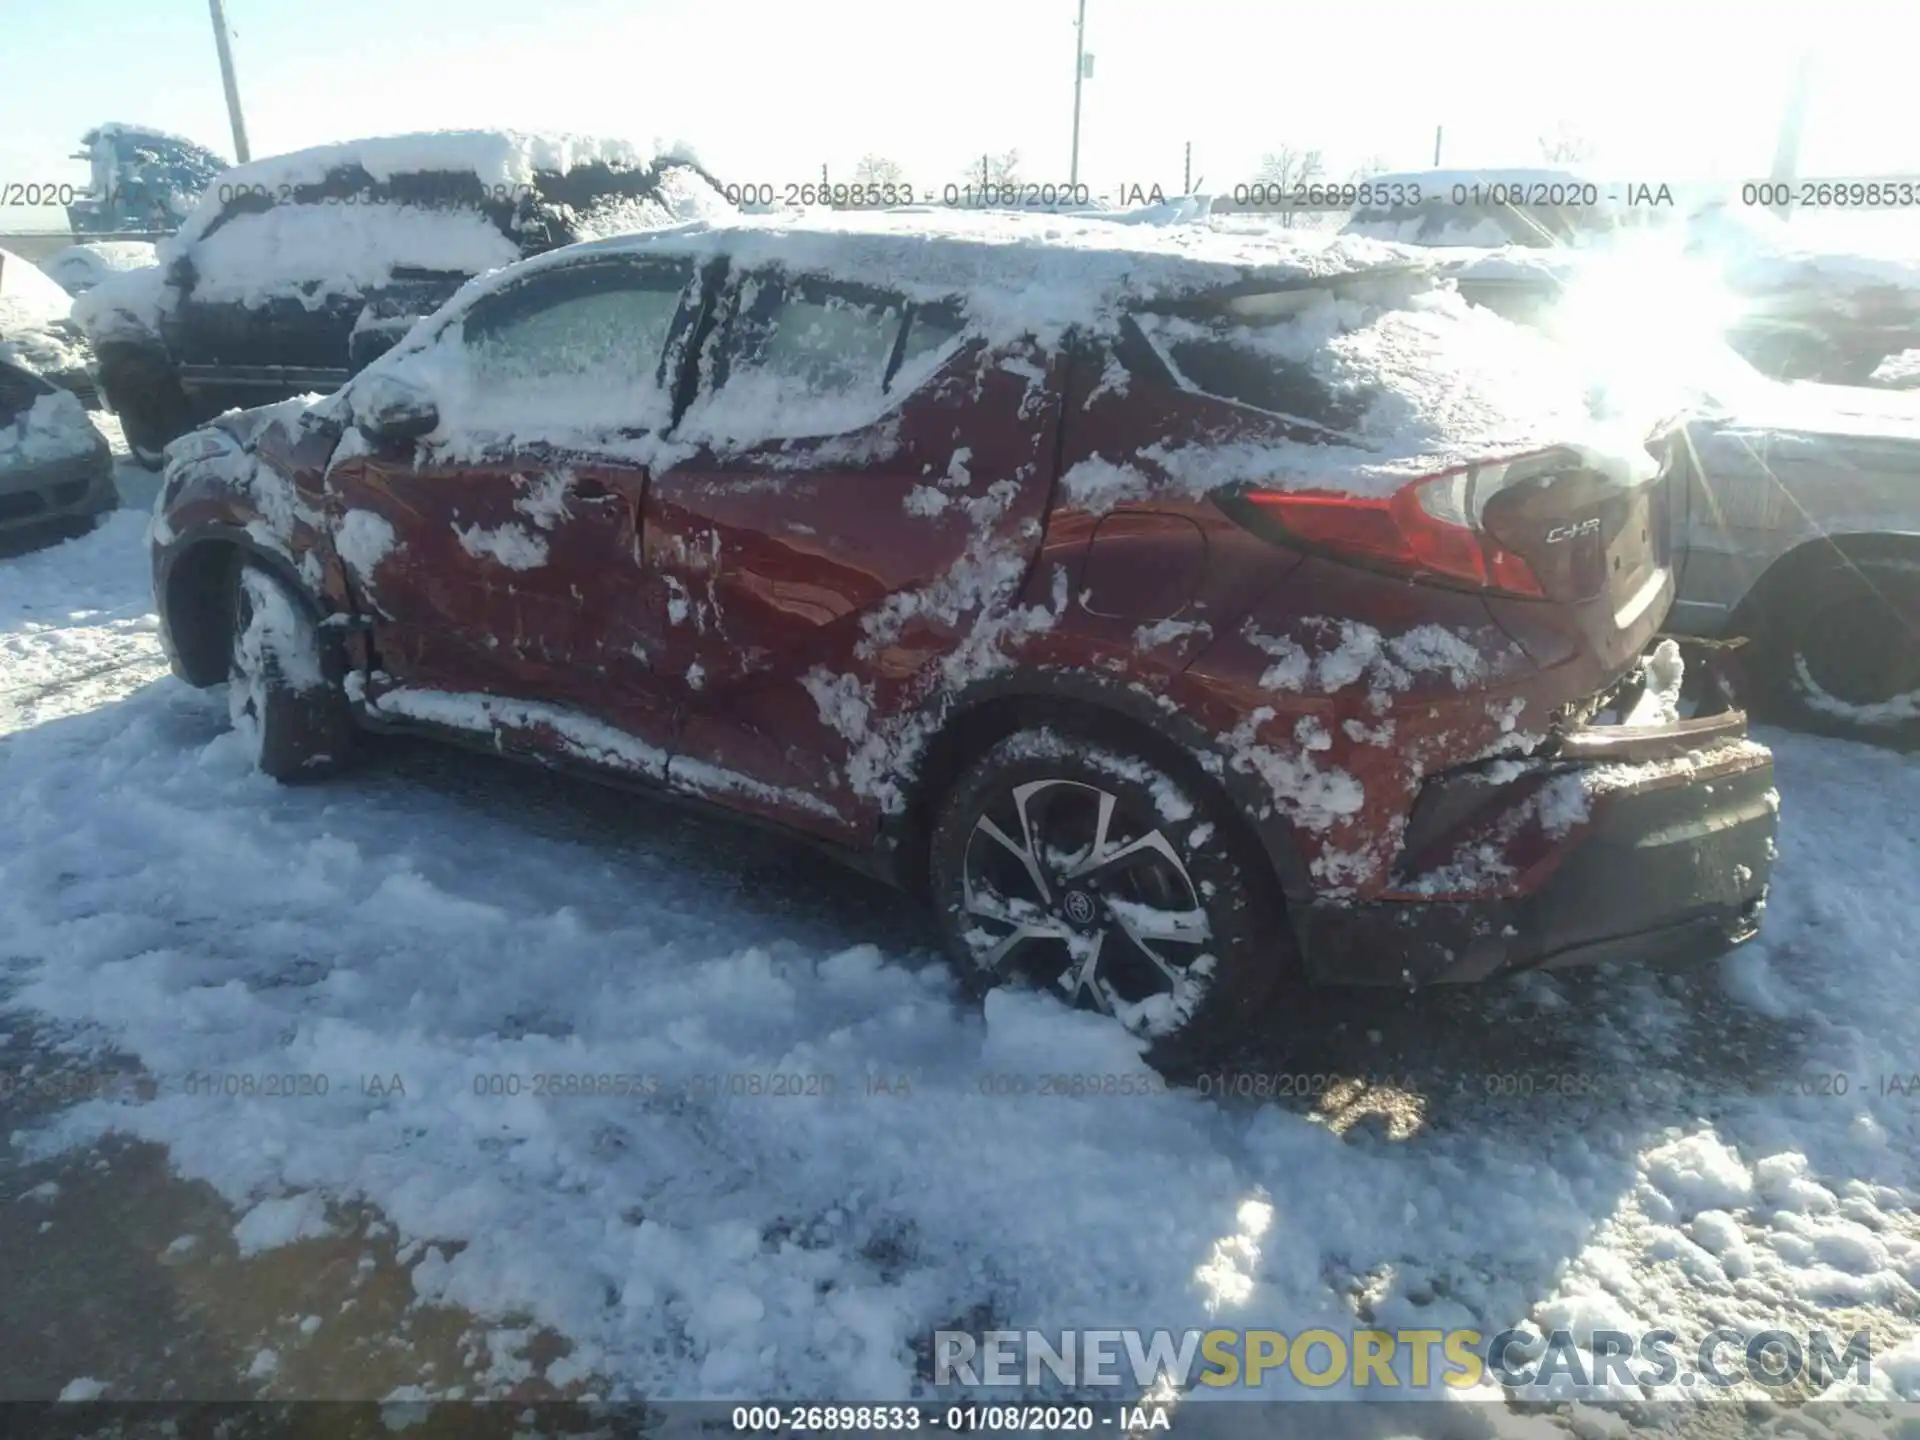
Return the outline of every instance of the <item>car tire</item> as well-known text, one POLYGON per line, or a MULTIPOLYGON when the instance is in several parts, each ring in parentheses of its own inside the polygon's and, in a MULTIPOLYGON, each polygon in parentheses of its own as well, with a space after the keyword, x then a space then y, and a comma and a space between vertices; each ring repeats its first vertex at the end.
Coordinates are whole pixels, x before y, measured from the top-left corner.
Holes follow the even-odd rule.
POLYGON ((1271 1020, 1282 989, 1298 975, 1274 883, 1202 776, 1178 777, 1159 764, 1083 733, 1037 726, 1002 739, 966 768, 947 793, 931 835, 928 873, 933 907, 948 953, 975 994, 1018 979, 1076 1004, 1112 1015, 1146 1045, 1148 1060, 1163 1070, 1191 1066, 1225 1053, 1254 1023, 1271 1020))
POLYGON ((165 446, 192 428, 192 413, 178 380, 162 358, 136 349, 101 355, 101 388, 119 421, 133 459, 149 471, 163 468, 165 446))
POLYGON ((283 783, 319 778, 347 761, 355 741, 352 718, 340 687, 328 675, 318 630, 303 600, 271 572, 255 563, 243 560, 236 569, 233 595, 228 695, 230 718, 256 768, 283 783))
POLYGON ((1761 687, 1759 711, 1765 718, 1815 733, 1867 740, 1910 740, 1920 737, 1920 556, 1838 559, 1827 568, 1794 584, 1790 596, 1777 596, 1765 615, 1764 636, 1752 663, 1761 687))

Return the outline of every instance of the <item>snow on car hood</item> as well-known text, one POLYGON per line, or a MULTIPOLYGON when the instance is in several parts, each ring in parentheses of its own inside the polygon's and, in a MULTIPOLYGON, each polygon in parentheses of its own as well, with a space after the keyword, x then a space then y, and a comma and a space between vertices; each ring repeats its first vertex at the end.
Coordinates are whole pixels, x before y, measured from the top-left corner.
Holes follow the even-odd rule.
POLYGON ((0 249, 0 302, 22 319, 45 323, 64 318, 69 310, 70 298, 55 281, 33 264, 12 252, 0 249))
POLYGON ((51 463, 105 450, 105 442, 91 423, 81 402, 69 391, 57 390, 36 397, 33 405, 8 425, 0 425, 0 470, 51 463))
POLYGON ((73 299, 71 314, 75 325, 96 345, 122 338, 136 341, 157 334, 170 292, 164 268, 156 265, 109 275, 73 299))
POLYGON ((12 252, 0 250, 0 359, 47 378, 86 370, 88 349, 68 320, 71 299, 62 288, 43 272, 12 252))

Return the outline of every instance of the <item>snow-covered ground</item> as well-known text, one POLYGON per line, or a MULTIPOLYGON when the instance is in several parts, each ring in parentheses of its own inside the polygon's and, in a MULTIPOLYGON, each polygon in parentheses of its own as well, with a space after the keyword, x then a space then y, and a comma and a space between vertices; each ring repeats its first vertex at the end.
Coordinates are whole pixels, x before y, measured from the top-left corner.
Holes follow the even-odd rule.
POLYGON ((1920 1097, 1882 1091, 1912 1071, 1920 1016, 1920 763, 1895 753, 1777 733, 1784 849, 1762 941, 1719 965, 1678 975, 1622 970, 1421 998, 1336 996, 1245 1063, 1249 1072, 1343 1076, 1310 1104, 1251 1103, 1161 1091, 1118 1029, 1032 994, 966 1004, 904 905, 768 842, 482 760, 401 748, 326 786, 285 790, 247 770, 220 698, 166 678, 153 625, 141 513, 122 510, 90 537, 0 562, 0 970, 14 1003, 139 1059, 159 1093, 87 1101, 14 1144, 43 1155, 119 1130, 157 1142, 239 1208, 243 1253, 324 1231, 334 1204, 375 1206, 420 1253, 415 1289, 492 1321, 496 1360, 531 1326, 558 1329, 577 1349, 550 1375, 652 1396, 878 1398, 906 1396, 936 1327, 1472 1327, 1490 1335, 1511 1325, 1873 1332, 1876 1378, 1919 1399, 1910 1348, 1920 1304, 1920 1097), (995 1094, 1060 1073, 1121 1077, 1100 1097, 995 1094))

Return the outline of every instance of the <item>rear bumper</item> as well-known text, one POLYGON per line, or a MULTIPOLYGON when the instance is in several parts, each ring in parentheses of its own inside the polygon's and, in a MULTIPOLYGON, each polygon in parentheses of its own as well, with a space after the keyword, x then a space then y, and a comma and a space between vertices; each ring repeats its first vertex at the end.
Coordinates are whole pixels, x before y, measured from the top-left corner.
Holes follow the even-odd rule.
POLYGON ((1325 902, 1309 907, 1298 925, 1308 971, 1322 983, 1394 985, 1470 982, 1504 974, 1617 960, 1681 961, 1711 958, 1756 934, 1774 859, 1778 804, 1770 751, 1745 737, 1745 716, 1735 714, 1643 732, 1604 727, 1571 735, 1552 759, 1522 767, 1479 766, 1430 780, 1407 830, 1420 862, 1387 898, 1356 904, 1325 902))
POLYGON ((110 455, 103 442, 98 449, 44 464, 0 471, 0 533, 71 519, 87 518, 118 507, 118 495, 113 482, 110 455))

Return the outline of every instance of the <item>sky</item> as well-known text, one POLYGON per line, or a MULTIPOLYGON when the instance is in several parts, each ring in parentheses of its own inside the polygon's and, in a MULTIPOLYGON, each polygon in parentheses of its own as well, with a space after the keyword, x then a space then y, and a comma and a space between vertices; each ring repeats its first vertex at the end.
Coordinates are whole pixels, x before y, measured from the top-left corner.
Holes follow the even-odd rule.
MULTIPOLYGON (((1403 169, 1431 165, 1437 126, 1447 167, 1540 164, 1539 136, 1564 129, 1594 147, 1589 170, 1615 181, 1745 180, 1767 174, 1794 63, 1803 47, 1816 47, 1816 87, 1802 154, 1802 175, 1850 176, 1920 168, 1920 145, 1891 112, 1910 98, 1920 15, 1910 4, 1603 0, 1348 1, 1312 6, 1269 0, 1085 0, 1094 74, 1083 90, 1081 176, 1098 195, 1131 184, 1180 189, 1186 143, 1193 143, 1195 179, 1216 192, 1247 178, 1274 148, 1321 149, 1335 178, 1370 160, 1403 169)), ((1066 181, 1069 168, 1077 0, 821 0, 808 6, 739 0, 226 0, 247 127, 255 157, 323 142, 428 128, 505 127, 689 140, 721 179, 758 183, 848 177, 863 154, 885 154, 922 185, 944 186, 984 153, 1019 150, 1026 179, 1066 181)), ((233 149, 205 0, 0 0, 0 184, 86 180, 74 153, 83 130, 110 119, 188 134, 230 157, 233 149)), ((0 231, 58 224, 59 211, 0 210, 0 231)))

